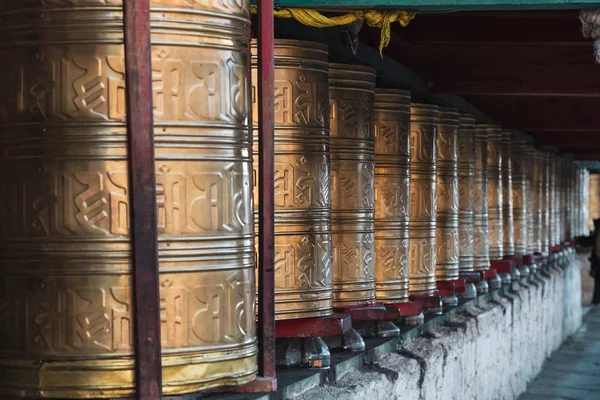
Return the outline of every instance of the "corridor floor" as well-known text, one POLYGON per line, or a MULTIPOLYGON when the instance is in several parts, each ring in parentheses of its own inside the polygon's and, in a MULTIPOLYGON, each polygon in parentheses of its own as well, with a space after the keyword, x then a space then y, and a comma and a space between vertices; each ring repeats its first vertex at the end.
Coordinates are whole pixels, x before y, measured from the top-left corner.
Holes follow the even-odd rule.
POLYGON ((519 400, 552 400, 557 399, 600 400, 600 306, 595 306, 586 314, 584 324, 578 332, 569 339, 546 361, 539 376, 528 385, 527 391, 519 400))

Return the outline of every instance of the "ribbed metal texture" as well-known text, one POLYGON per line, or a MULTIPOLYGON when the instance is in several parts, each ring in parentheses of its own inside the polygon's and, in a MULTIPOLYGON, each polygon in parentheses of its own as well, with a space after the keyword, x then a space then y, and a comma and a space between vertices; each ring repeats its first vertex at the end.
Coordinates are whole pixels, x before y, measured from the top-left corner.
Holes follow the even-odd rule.
POLYGON ((409 291, 411 295, 432 295, 436 289, 436 275, 435 271, 436 259, 436 220, 437 198, 437 136, 438 110, 437 106, 412 103, 411 108, 411 142, 410 218, 409 291))
POLYGON ((514 239, 515 231, 514 226, 513 203, 512 158, 512 150, 511 135, 510 131, 504 130, 502 132, 502 183, 503 199, 502 203, 503 231, 503 257, 508 258, 513 257, 515 253, 514 244, 514 239))
POLYGON ((491 125, 487 125, 486 129, 488 141, 487 146, 488 151, 487 158, 488 184, 488 208, 489 222, 488 230, 489 250, 490 260, 494 261, 503 259, 503 203, 502 176, 502 132, 499 126, 491 125))
POLYGON ((458 171, 459 193, 459 271, 473 271, 474 265, 474 221, 475 199, 475 154, 475 117, 467 114, 460 114, 460 125, 458 135, 458 171))
POLYGON ((374 269, 375 265, 374 190, 374 163, 375 155, 373 129, 373 115, 375 80, 375 71, 370 68, 344 64, 329 64, 329 80, 331 156, 331 181, 333 249, 334 306, 344 306, 361 304, 372 304, 375 300, 375 282, 374 269))
POLYGON ((458 279, 459 273, 459 196, 458 173, 458 144, 459 114, 458 109, 450 108, 440 108, 438 115, 437 162, 437 205, 436 246, 437 250, 436 261, 436 276, 439 281, 458 279))
POLYGON ((487 151, 487 129, 485 125, 477 125, 475 137, 475 177, 474 181, 475 185, 474 192, 474 226, 473 230, 474 246, 474 270, 479 271, 483 271, 489 269, 490 265, 488 233, 489 228, 488 201, 487 202, 488 194, 487 151))
POLYGON ((512 167, 512 198, 514 229, 514 255, 521 256, 528 254, 528 242, 529 236, 527 219, 528 207, 528 202, 527 193, 528 188, 527 181, 527 170, 531 168, 531 162, 527 162, 527 142, 523 139, 512 138, 512 145, 511 161, 512 167))
MULTIPOLYGON (((2 330, 0 345, 0 393, 21 397, 89 398, 135 396, 133 288, 130 236, 130 196, 126 126, 126 112, 122 1, 35 1, 5 0, 0 6, 3 63, 0 67, 0 86, 6 90, 0 105, 0 154, 3 210, 0 214, 0 279, 2 330)), ((252 381, 257 372, 254 300, 254 251, 253 244, 249 64, 249 2, 152 0, 150 12, 158 225, 160 310, 163 393, 174 394, 232 386, 252 381)))
MULTIPOLYGON (((330 168, 329 127, 328 55, 326 46, 317 43, 291 40, 275 40, 275 113, 275 159, 274 182, 275 227, 274 248, 275 266, 275 316, 277 320, 327 316, 333 313, 330 168)), ((258 139, 258 99, 254 98, 253 116, 254 130, 254 170, 257 178, 259 144, 258 139)), ((256 46, 254 42, 252 47, 253 57, 253 88, 256 92, 257 74, 256 46)), ((259 197, 258 179, 255 179, 254 201, 257 206, 259 197)), ((256 209, 254 218, 259 219, 256 209)))
POLYGON ((376 296, 378 301, 385 303, 395 303, 408 301, 409 278, 408 267, 409 235, 410 159, 410 92, 392 89, 377 89, 375 95, 374 120, 375 154, 375 261, 376 296))

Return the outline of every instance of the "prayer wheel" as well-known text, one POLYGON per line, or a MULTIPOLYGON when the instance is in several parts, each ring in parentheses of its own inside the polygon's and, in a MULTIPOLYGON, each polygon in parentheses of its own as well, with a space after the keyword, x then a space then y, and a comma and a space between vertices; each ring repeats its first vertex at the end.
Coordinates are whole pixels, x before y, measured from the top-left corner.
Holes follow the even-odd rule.
POLYGON ((331 145, 331 193, 332 209, 334 306, 341 307, 356 305, 372 304, 375 300, 375 254, 374 243, 375 239, 374 216, 374 160, 375 156, 373 128, 373 116, 375 81, 375 70, 366 67, 344 64, 329 64, 329 86, 331 145))
POLYGON ((589 203, 588 212, 588 219, 589 231, 594 231, 594 220, 600 218, 600 174, 589 174, 588 172, 587 176, 588 176, 589 187, 588 194, 589 198, 588 205, 589 203))
POLYGON ((410 187, 409 270, 409 295, 422 296, 434 295, 436 289, 436 220, 437 198, 437 136, 438 106, 413 103, 411 107, 410 141, 411 169, 410 187))
POLYGON ((474 206, 473 229, 474 251, 474 271, 484 271, 490 268, 488 232, 488 196, 487 149, 487 129, 486 125, 476 125, 475 140, 475 164, 474 187, 474 206))
POLYGON ((545 219, 544 215, 545 211, 545 178, 544 173, 546 164, 544 162, 544 152, 536 148, 534 151, 533 167, 534 175, 534 203, 532 212, 534 216, 534 234, 535 252, 542 252, 547 251, 547 243, 545 240, 545 219))
POLYGON ((459 271, 473 271, 474 267, 474 230, 475 172, 475 126, 476 122, 475 117, 468 114, 460 114, 460 125, 458 133, 458 171, 459 193, 459 271))
POLYGON ((487 156, 488 186, 488 221, 489 225, 488 229, 489 249, 490 260, 494 261, 503 259, 503 211, 502 169, 502 132, 499 126, 492 125, 487 125, 486 129, 488 141, 487 146, 488 151, 487 156))
POLYGON ((513 138, 512 143, 511 163, 512 169, 512 199, 514 227, 514 255, 521 256, 528 254, 528 225, 527 221, 528 205, 527 192, 528 194, 527 181, 527 170, 531 169, 530 165, 527 161, 527 143, 525 139, 513 138))
POLYGON ((438 119, 437 158, 437 205, 436 246, 437 250, 436 261, 436 278, 440 281, 453 280, 458 279, 459 273, 459 197, 458 174, 458 142, 459 118, 458 108, 439 108, 438 119))
POLYGON ((378 301, 385 303, 396 303, 408 301, 409 278, 408 269, 409 229, 410 165, 410 92, 393 89, 377 89, 375 93, 374 118, 375 158, 375 265, 376 297, 378 301))
POLYGON ((549 184, 550 198, 550 246, 557 246, 560 242, 559 236, 560 226, 560 198, 557 183, 558 160, 555 154, 550 154, 550 172, 548 184, 549 184))
POLYGON ((503 233, 503 257, 508 258, 513 257, 515 253, 514 244, 514 226, 513 203, 512 159, 511 132, 503 129, 501 142, 502 152, 502 187, 503 195, 502 199, 503 233))
POLYGON ((561 213, 562 229, 562 240, 565 241, 572 239, 570 224, 570 220, 569 215, 570 214, 569 199, 571 191, 570 184, 571 184, 570 173, 570 162, 566 158, 562 158, 561 167, 561 172, 560 174, 561 178, 562 198, 561 205, 562 209, 561 213))
MULTIPOLYGON (((317 317, 332 315, 333 305, 330 170, 328 84, 328 55, 326 46, 318 43, 289 40, 275 40, 275 48, 274 129, 275 149, 274 187, 275 229, 274 241, 275 277, 275 316, 277 320, 317 317)), ((253 89, 256 93, 257 73, 257 48, 253 41, 252 77, 253 89)), ((255 177, 258 177, 258 130, 254 129, 254 163, 255 177)), ((253 120, 256 129, 258 122, 258 99, 254 95, 253 120)), ((258 179, 255 179, 254 201, 256 206, 260 194, 258 190, 258 179)))
POLYGON ((560 205, 561 209, 559 219, 560 217, 561 231, 560 230, 561 235, 560 238, 561 242, 568 240, 570 238, 568 230, 568 211, 567 206, 568 190, 568 173, 567 160, 561 156, 559 164, 560 169, 559 172, 560 181, 559 186, 561 194, 561 200, 560 205))
POLYGON ((541 175, 543 180, 542 183, 542 247, 543 251, 548 251, 551 245, 551 208, 550 203, 551 199, 550 192, 550 154, 542 150, 542 167, 541 175))
POLYGON ((588 170, 582 168, 582 189, 581 210, 582 212, 580 224, 581 223, 582 234, 587 237, 594 229, 593 224, 593 220, 590 221, 590 202, 591 198, 590 193, 590 174, 588 170), (585 207, 586 204, 588 207, 585 207))
POLYGON ((540 251, 541 246, 537 241, 539 238, 539 228, 536 228, 536 222, 537 218, 541 218, 541 213, 538 217, 539 208, 535 207, 539 205, 539 199, 536 198, 539 193, 536 184, 536 152, 532 144, 527 143, 525 150, 525 157, 523 160, 523 168, 525 169, 526 183, 526 198, 527 202, 526 207, 527 243, 527 254, 533 254, 536 252, 540 251))
MULTIPOLYGON (((574 165, 575 173, 575 190, 573 203, 574 219, 574 236, 577 237, 583 236, 584 230, 582 224, 582 217, 584 205, 583 200, 583 184, 582 169, 574 165)), ((586 225, 587 227, 587 220, 586 225)))
MULTIPOLYGON (((134 330, 135 326, 130 214, 126 127, 126 112, 122 1, 7 1, 0 8, 2 47, 1 85, 6 91, 0 102, 2 205, 0 215, 0 298, 2 321, 0 328, 0 393, 22 397, 95 398, 134 397, 135 389, 134 330)), ((249 56, 249 2, 179 2, 154 0, 150 11, 155 143, 163 393, 170 395, 248 383, 256 377, 255 293, 251 179, 249 56)))
POLYGON ((576 206, 574 205, 575 189, 575 174, 574 165, 572 159, 565 162, 566 195, 566 202, 565 206, 566 210, 566 226, 565 231, 567 240, 571 240, 575 237, 574 216, 576 206))

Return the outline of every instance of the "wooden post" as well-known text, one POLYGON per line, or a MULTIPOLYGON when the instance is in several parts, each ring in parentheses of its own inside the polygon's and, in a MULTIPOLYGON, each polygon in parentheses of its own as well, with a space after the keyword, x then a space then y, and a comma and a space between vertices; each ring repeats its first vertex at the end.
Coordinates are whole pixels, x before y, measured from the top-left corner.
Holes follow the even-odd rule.
POLYGON ((135 312, 135 346, 137 398, 141 400, 159 400, 162 396, 161 353, 159 310, 159 286, 157 226, 156 184, 153 129, 153 106, 152 102, 150 20, 149 0, 124 0, 125 60, 126 72, 127 124, 130 200, 130 215, 135 312))

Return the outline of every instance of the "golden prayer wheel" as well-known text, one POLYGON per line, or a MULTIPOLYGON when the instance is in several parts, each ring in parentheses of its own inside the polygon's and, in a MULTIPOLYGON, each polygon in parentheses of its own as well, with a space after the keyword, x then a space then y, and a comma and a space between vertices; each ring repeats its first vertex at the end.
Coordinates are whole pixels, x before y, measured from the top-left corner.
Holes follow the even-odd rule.
POLYGON ((558 235, 559 243, 561 243, 566 239, 565 228, 565 211, 566 213, 565 204, 565 181, 564 177, 565 171, 565 159, 559 156, 557 159, 556 169, 557 167, 556 176, 556 185, 558 193, 559 198, 558 205, 559 210, 558 215, 558 228, 559 226, 558 235))
POLYGON ((528 143, 525 148, 525 155, 523 159, 523 168, 525 169, 526 185, 526 214, 527 236, 527 254, 533 254, 540 251, 542 245, 538 242, 539 238, 539 228, 536 228, 536 219, 540 217, 540 227, 541 225, 541 212, 538 216, 539 208, 539 199, 536 198, 539 193, 536 184, 536 151, 532 145, 528 143))
MULTIPOLYGON (((333 297, 332 268, 330 171, 328 81, 328 55, 326 46, 319 43, 290 40, 275 40, 275 47, 274 132, 275 144, 274 193, 275 220, 274 251, 275 266, 275 315, 277 320, 305 318, 331 315, 333 311, 333 297)), ((257 70, 256 45, 253 41, 252 78, 254 92, 258 79, 257 70)), ((258 130, 254 129, 254 161, 255 177, 258 177, 258 130)), ((258 99, 254 95, 253 120, 256 129, 258 122, 258 99)), ((255 179, 254 201, 256 206, 260 194, 258 190, 258 179, 255 179)))
POLYGON ((386 303, 396 303, 408 301, 409 278, 408 269, 409 229, 410 162, 410 92, 393 89, 377 89, 375 93, 374 118, 375 156, 375 264, 376 296, 377 300, 386 303))
POLYGON ((329 86, 331 145, 331 198, 332 204, 334 305, 340 307, 363 304, 370 304, 375 301, 374 250, 375 233, 374 222, 374 160, 375 156, 373 126, 373 114, 375 79, 375 70, 366 67, 344 64, 329 64, 329 86))
POLYGON ((474 206, 473 229, 474 251, 474 271, 484 271, 490 268, 488 232, 488 190, 487 153, 487 125, 476 125, 475 142, 475 164, 474 187, 474 206))
POLYGON ((577 206, 578 214, 577 218, 578 231, 580 236, 587 236, 589 233, 587 216, 585 215, 585 211, 590 209, 588 207, 589 197, 585 196, 588 189, 587 184, 585 178, 585 169, 582 168, 578 168, 578 193, 579 191, 578 200, 578 208, 577 206))
POLYGON ((437 158, 437 204, 436 247, 437 251, 436 258, 436 278, 441 281, 458 279, 459 273, 459 197, 458 174, 458 145, 459 113, 457 108, 439 108, 438 119, 437 158))
POLYGON ((589 171, 585 169, 582 169, 582 192, 581 209, 582 213, 580 222, 583 235, 588 236, 594 229, 593 224, 593 220, 589 221, 590 219, 590 203, 591 199, 590 192, 590 185, 591 177, 589 171), (586 204, 589 207, 585 207, 586 204))
MULTIPOLYGON (((135 393, 134 329, 135 324, 130 232, 130 212, 126 129, 125 68, 121 1, 4 1, 0 12, 3 60, 0 79, 5 92, 0 104, 2 207, 0 214, 1 313, 0 336, 0 392, 12 396, 73 398, 132 397, 135 393)), ((251 177, 249 58, 249 2, 179 2, 154 0, 150 12, 153 45, 151 50, 155 133, 163 393, 170 395, 247 383, 256 377, 255 297, 251 177)))
POLYGON ((460 114, 460 125, 458 133, 458 165, 459 199, 459 271, 473 271, 474 267, 474 237, 473 228, 474 224, 475 178, 475 126, 476 122, 475 117, 468 114, 460 114))
POLYGON ((490 125, 486 125, 487 139, 488 137, 487 147, 488 151, 487 158, 488 184, 488 230, 489 250, 490 260, 494 261, 503 259, 503 236, 503 201, 502 178, 502 132, 500 126, 490 125))
POLYGON ((528 246, 528 232, 527 215, 528 211, 527 186, 527 170, 531 169, 527 161, 527 143, 525 139, 521 139, 513 138, 512 143, 511 163, 512 169, 512 206, 514 225, 514 255, 521 256, 528 254, 527 248, 528 246))
POLYGON ((567 194, 566 205, 565 204, 566 209, 567 227, 566 229, 567 239, 572 239, 576 237, 574 224, 575 218, 575 211, 576 207, 575 202, 576 181, 575 174, 575 169, 574 164, 572 160, 568 160, 566 163, 567 194))
POLYGON ((556 177, 557 169, 557 157, 553 154, 549 154, 549 192, 550 214, 550 221, 549 225, 550 235, 549 239, 550 241, 550 246, 556 246, 559 242, 558 235, 559 225, 558 211, 559 207, 558 205, 559 197, 557 191, 557 181, 556 177))
POLYGON ((437 134, 438 106, 412 103, 411 108, 410 141, 411 169, 410 189, 409 272, 409 291, 411 295, 433 295, 436 289, 436 220, 437 198, 437 134))
POLYGON ((542 163, 541 167, 542 185, 542 235, 541 242, 543 251, 548 251, 551 245, 551 233, 550 229, 551 225, 550 190, 550 154, 542 150, 542 163))
POLYGON ((535 148, 534 153, 533 165, 534 201, 532 214, 534 215, 534 234, 535 252, 542 252, 547 251, 548 247, 545 238, 545 219, 544 215, 545 211, 545 172, 546 165, 544 161, 544 152, 535 148))
POLYGON ((574 232, 574 226, 573 226, 575 207, 573 206, 574 198, 575 188, 574 165, 572 159, 566 159, 565 162, 565 173, 566 187, 565 194, 566 198, 564 207, 565 213, 565 220, 566 226, 565 228, 566 240, 570 240, 575 237, 574 232))
POLYGON ((588 218, 589 231, 594 231, 594 220, 600 218, 600 174, 588 174, 589 188, 588 193, 589 201, 588 214, 587 218, 588 218))
POLYGON ((513 257, 515 253, 514 244, 514 226, 513 203, 512 159, 512 152, 511 135, 510 131, 502 130, 501 149, 502 147, 502 187, 503 195, 502 199, 503 233, 503 257, 508 258, 513 257))

